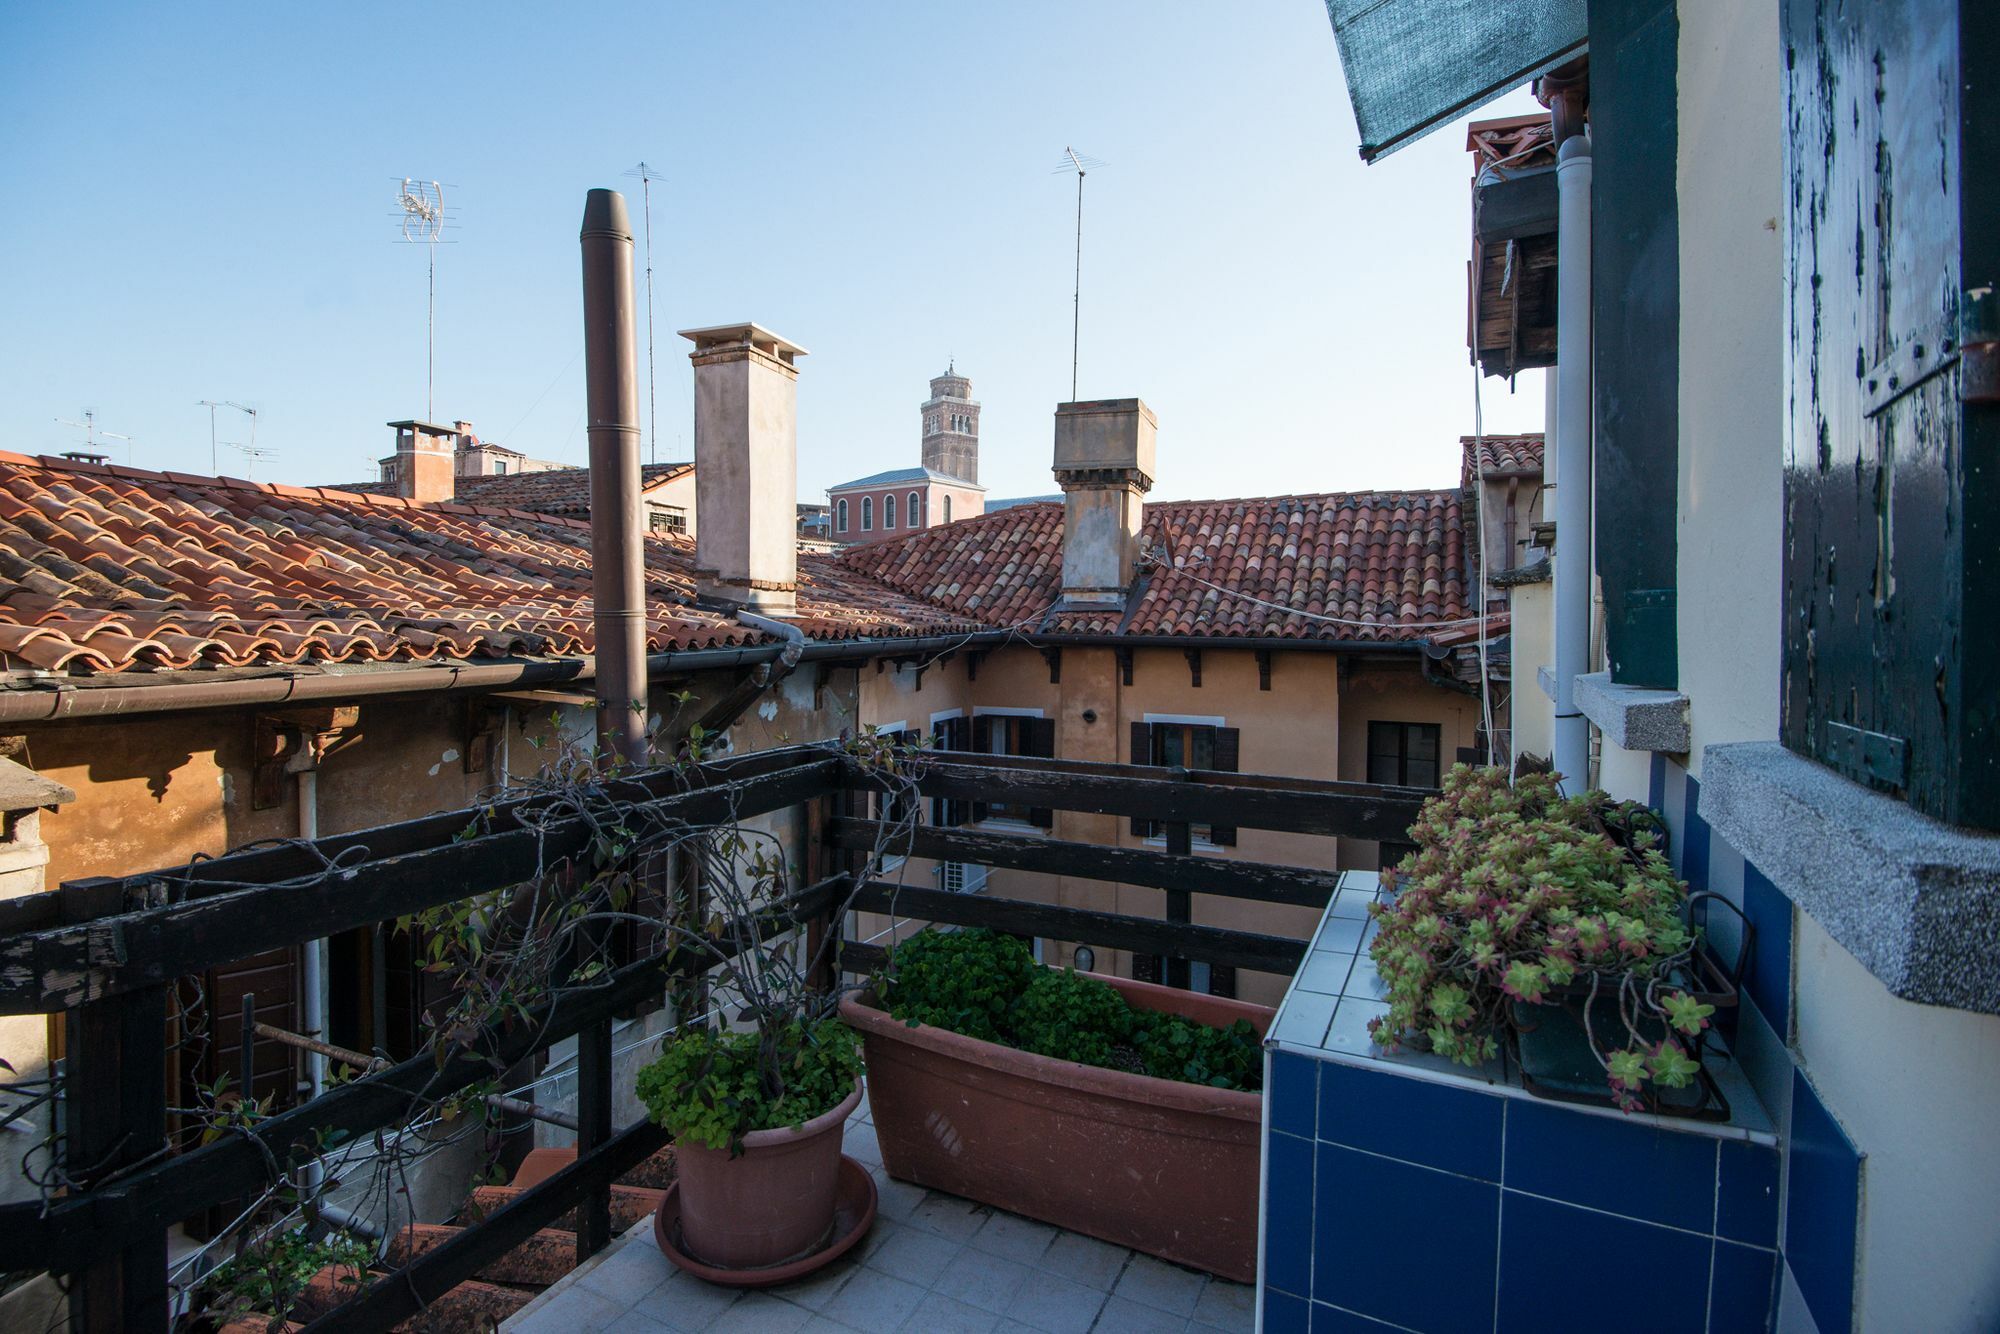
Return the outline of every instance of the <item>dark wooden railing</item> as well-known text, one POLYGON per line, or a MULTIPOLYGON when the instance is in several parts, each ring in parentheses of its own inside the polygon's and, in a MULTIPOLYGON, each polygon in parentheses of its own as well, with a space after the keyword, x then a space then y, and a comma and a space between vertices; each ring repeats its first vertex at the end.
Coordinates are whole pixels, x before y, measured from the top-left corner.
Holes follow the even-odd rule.
MULTIPOLYGON (((665 955, 643 958, 541 1007, 530 1022, 487 1033, 483 1053, 438 1064, 428 1052, 331 1089, 304 1103, 181 1154, 167 1152, 167 994, 178 978, 256 953, 340 933, 521 882, 535 865, 584 852, 592 833, 581 819, 508 828, 533 797, 493 805, 495 831, 468 838, 469 810, 299 844, 253 849, 175 870, 68 883, 55 892, 0 906, 0 1013, 66 1016, 65 1169, 79 1187, 49 1202, 0 1206, 0 1270, 68 1275, 72 1329, 161 1331, 171 1322, 166 1234, 181 1220, 221 1202, 256 1195, 287 1165, 405 1121, 421 1108, 571 1036, 577 1038, 578 1160, 314 1322, 312 1330, 383 1330, 411 1316, 573 1208, 581 1257, 608 1242, 610 1183, 664 1145, 665 1133, 645 1121, 619 1131, 612 1124, 611 1024, 618 1015, 699 980, 665 955)), ((941 923, 978 925, 1165 956, 1185 973, 1188 960, 1289 974, 1304 948, 1297 940, 1190 924, 1193 894, 1322 907, 1336 884, 1332 868, 1306 869, 1191 854, 1191 822, 1370 839, 1402 837, 1425 793, 1353 784, 983 756, 925 755, 913 768, 922 795, 1144 818, 1164 826, 1167 850, 1129 849, 973 829, 892 830, 863 816, 868 793, 889 789, 879 775, 828 747, 800 746, 618 780, 615 795, 696 826, 804 807, 811 883, 759 916, 759 940, 803 928, 814 941, 839 931, 848 908, 941 923), (1155 918, 853 880, 865 854, 887 837, 889 852, 1162 889, 1165 915, 1155 918)), ((839 941, 842 970, 863 971, 881 951, 839 941)))

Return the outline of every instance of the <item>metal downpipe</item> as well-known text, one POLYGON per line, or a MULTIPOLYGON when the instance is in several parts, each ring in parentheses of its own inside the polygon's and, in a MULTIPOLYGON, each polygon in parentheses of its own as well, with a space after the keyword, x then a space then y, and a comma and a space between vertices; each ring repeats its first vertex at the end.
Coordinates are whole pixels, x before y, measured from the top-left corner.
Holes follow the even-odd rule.
POLYGON ((1575 701, 1575 678, 1589 670, 1593 536, 1592 475, 1591 145, 1586 134, 1574 134, 1561 144, 1557 171, 1559 201, 1557 411, 1556 549, 1554 555, 1554 623, 1556 696, 1554 714, 1553 763, 1568 793, 1581 792, 1590 782, 1590 727, 1575 701))
POLYGON ((633 238, 624 198, 616 191, 595 188, 588 193, 581 234, 591 501, 593 616, 595 632, 597 727, 599 763, 644 764, 648 758, 643 545, 639 492, 641 475, 633 273, 633 238))

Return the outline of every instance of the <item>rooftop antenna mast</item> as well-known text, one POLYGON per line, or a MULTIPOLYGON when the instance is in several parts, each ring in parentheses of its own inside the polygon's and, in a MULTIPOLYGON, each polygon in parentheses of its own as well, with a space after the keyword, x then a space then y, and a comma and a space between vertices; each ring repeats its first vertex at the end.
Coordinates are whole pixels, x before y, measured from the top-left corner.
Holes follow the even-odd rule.
MULTIPOLYGON (((254 450, 257 418, 257 409, 232 401, 222 401, 200 400, 196 405, 208 408, 211 421, 211 475, 219 475, 215 413, 218 408, 230 408, 247 414, 250 420, 251 437, 250 444, 254 450)), ((271 452, 265 451, 261 456, 269 456, 271 452)))
POLYGON ((649 462, 657 464, 657 411, 654 346, 653 286, 653 266, 651 250, 650 205, 650 183, 667 179, 642 160, 635 168, 624 173, 628 177, 635 177, 641 180, 645 222, 646 265, 645 269, 648 341, 648 398, 649 462))
POLYGON ((232 441, 222 441, 218 443, 243 454, 245 458, 245 479, 254 477, 254 467, 256 460, 276 457, 276 450, 266 447, 260 447, 254 444, 254 435, 251 444, 232 441))
POLYGON ((404 243, 427 245, 429 254, 429 271, 427 333, 427 385, 426 422, 434 421, 435 315, 435 281, 436 249, 446 225, 446 212, 440 183, 406 177, 401 180, 397 200, 401 213, 401 232, 404 243))
POLYGON ((57 424, 82 430, 84 434, 84 453, 95 458, 109 458, 108 452, 99 448, 100 441, 117 440, 127 443, 128 466, 133 460, 133 439, 128 435, 99 430, 96 424, 96 414, 94 409, 87 408, 82 411, 83 420, 55 419, 57 424))
POLYGON ((1073 147, 1066 147, 1064 160, 1052 174, 1075 171, 1077 182, 1075 285, 1073 295, 1072 384, 1071 401, 1077 398, 1077 375, 1080 326, 1080 277, 1084 179, 1088 172, 1108 165, 1100 160, 1077 152, 1073 147))

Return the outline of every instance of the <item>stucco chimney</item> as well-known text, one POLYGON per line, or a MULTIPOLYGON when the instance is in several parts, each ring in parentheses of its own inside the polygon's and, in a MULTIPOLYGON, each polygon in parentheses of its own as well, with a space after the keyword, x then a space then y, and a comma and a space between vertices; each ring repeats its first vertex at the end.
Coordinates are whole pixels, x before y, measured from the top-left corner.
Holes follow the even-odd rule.
POLYGON ((387 423, 396 431, 395 481, 397 495, 423 503, 437 503, 453 500, 455 492, 455 432, 451 427, 411 420, 387 423))
POLYGON ((1152 485, 1155 462, 1156 417, 1140 399, 1134 398, 1058 404, 1055 420, 1054 476, 1066 496, 1063 553, 1063 601, 1072 605, 1122 605, 1131 588, 1143 519, 1143 497, 1152 485))
POLYGON ((789 614, 795 607, 797 536, 796 361, 806 350, 750 322, 680 332, 694 343, 696 502, 699 524, 696 538, 697 594, 705 599, 770 614, 789 614))

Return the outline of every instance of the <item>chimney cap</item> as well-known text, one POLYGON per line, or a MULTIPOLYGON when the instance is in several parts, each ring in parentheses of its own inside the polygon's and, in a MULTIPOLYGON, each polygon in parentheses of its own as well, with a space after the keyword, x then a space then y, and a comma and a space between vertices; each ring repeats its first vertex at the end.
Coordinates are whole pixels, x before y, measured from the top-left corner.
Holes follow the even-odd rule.
POLYGON ((456 433, 453 426, 413 419, 389 421, 387 425, 398 430, 408 428, 418 430, 428 434, 448 436, 456 433))
POLYGON ((679 335, 694 342, 698 351, 731 344, 751 344, 774 356, 780 356, 787 360, 797 356, 810 355, 806 349, 753 322, 740 322, 678 331, 679 335))

